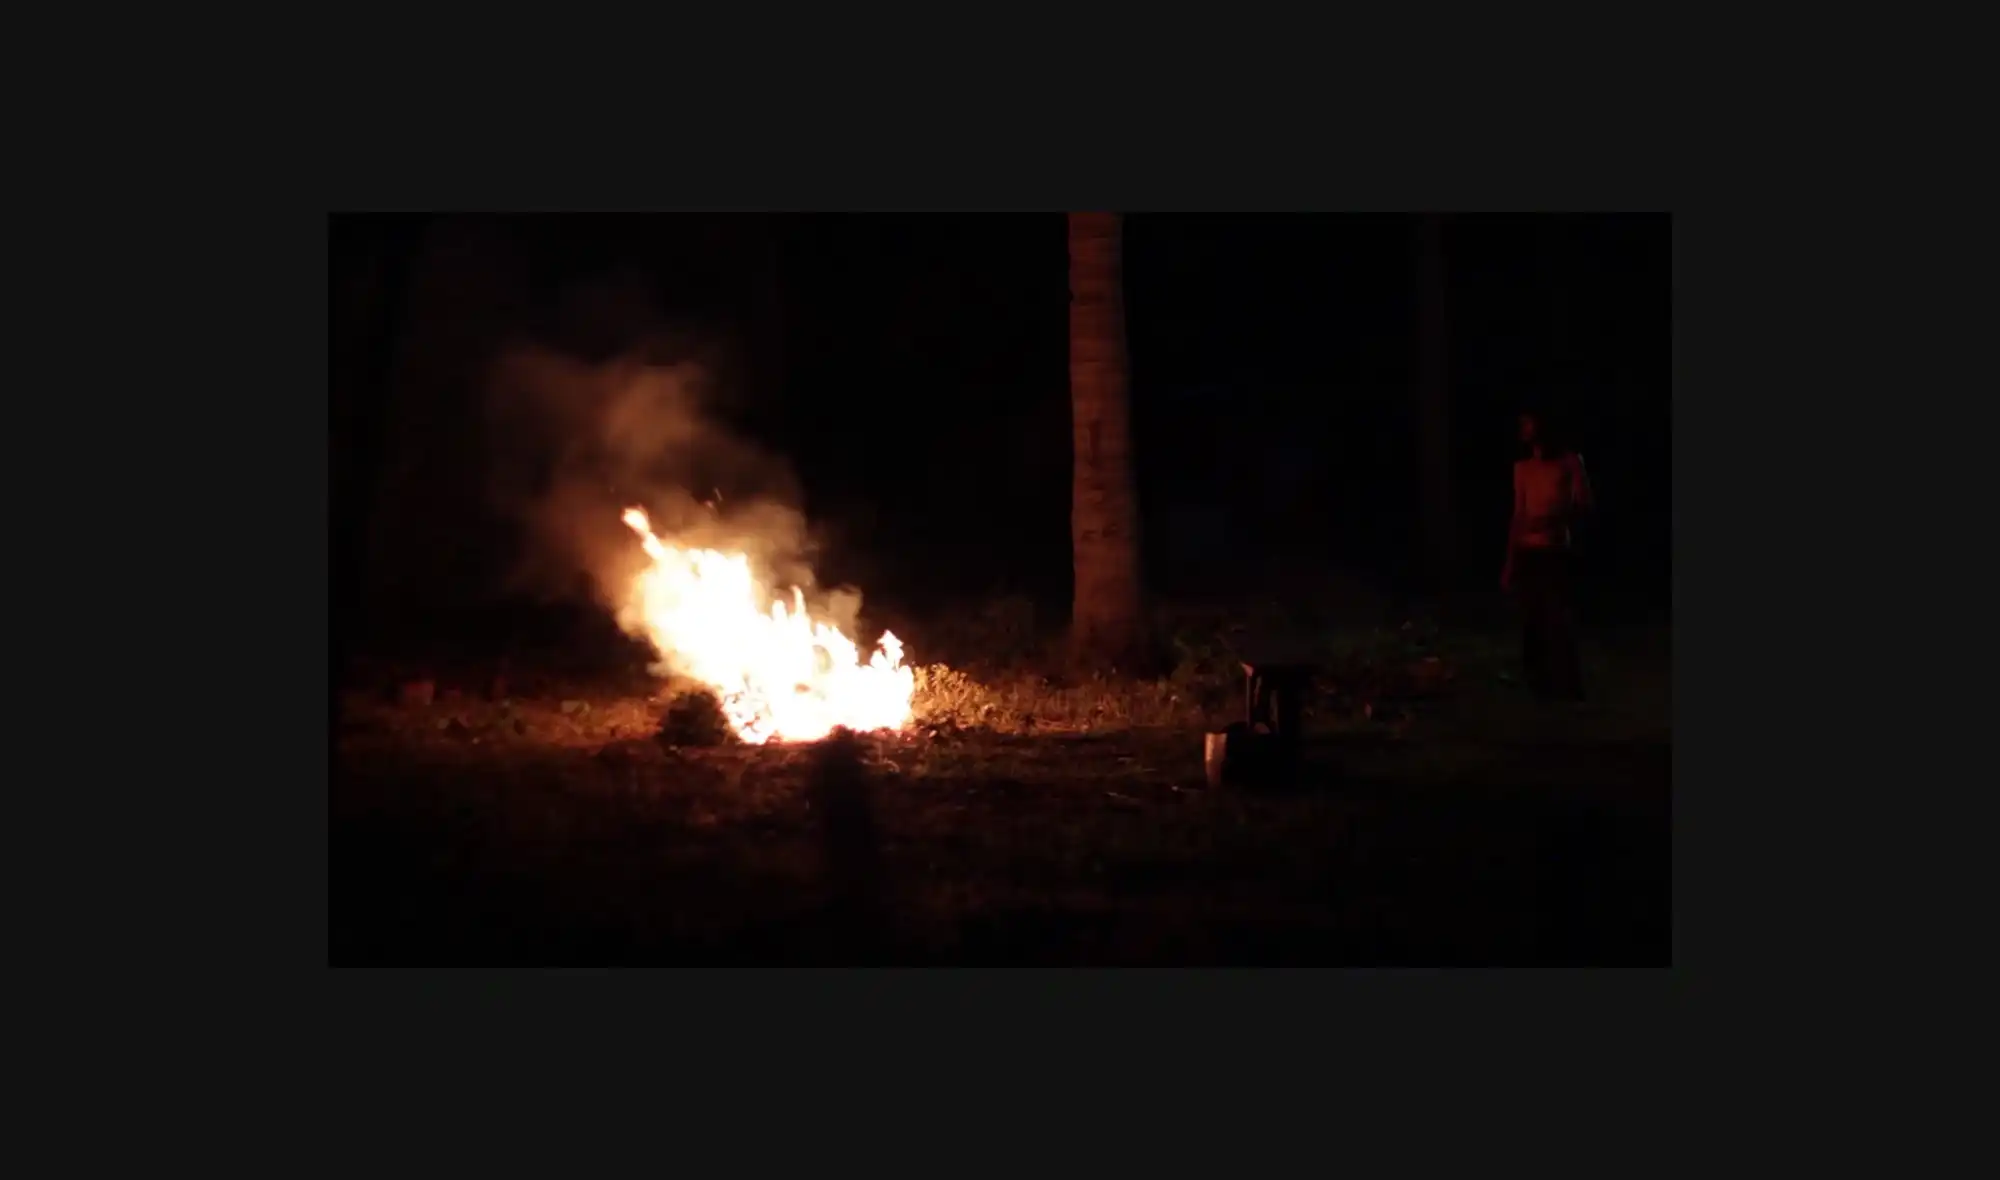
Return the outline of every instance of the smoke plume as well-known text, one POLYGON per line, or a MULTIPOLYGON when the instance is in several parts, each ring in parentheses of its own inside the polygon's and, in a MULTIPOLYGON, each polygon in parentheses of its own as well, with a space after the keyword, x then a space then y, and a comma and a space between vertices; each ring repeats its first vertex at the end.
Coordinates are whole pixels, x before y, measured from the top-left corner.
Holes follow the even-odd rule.
POLYGON ((816 614, 851 630, 860 600, 854 592, 814 593, 810 542, 796 480, 786 463, 727 428, 712 411, 709 371, 698 360, 664 357, 658 336, 601 361, 588 360, 544 344, 523 344, 502 351, 490 380, 488 432, 496 507, 520 529, 521 547, 511 590, 551 600, 575 601, 586 596, 615 615, 647 558, 620 516, 626 507, 643 507, 657 535, 682 545, 746 552, 772 588, 802 587, 816 614))

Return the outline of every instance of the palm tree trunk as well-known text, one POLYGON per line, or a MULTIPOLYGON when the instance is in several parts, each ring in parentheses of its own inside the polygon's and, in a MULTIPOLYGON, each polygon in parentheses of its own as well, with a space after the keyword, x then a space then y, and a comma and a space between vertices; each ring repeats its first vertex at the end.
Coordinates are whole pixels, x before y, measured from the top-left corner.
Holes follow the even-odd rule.
POLYGON ((1078 661, 1101 666, 1128 663, 1139 656, 1143 641, 1136 486, 1132 464, 1121 268, 1121 223, 1116 213, 1069 213, 1068 220, 1070 283, 1070 379, 1073 425, 1072 535, 1074 579, 1071 649, 1078 661))
POLYGON ((1450 351, 1447 260, 1445 250, 1445 214, 1422 214, 1418 220, 1419 347, 1416 407, 1423 571, 1429 591, 1448 590, 1455 570, 1455 528, 1451 474, 1450 351))

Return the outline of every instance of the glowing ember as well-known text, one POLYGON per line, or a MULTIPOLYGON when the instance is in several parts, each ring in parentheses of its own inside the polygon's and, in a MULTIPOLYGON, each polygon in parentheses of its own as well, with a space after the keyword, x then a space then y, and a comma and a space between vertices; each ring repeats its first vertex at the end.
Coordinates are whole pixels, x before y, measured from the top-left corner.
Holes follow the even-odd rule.
POLYGON ((622 520, 638 534, 652 563, 636 578, 620 622, 647 637, 666 664, 715 690, 732 729, 748 743, 815 740, 842 726, 859 731, 900 727, 910 720, 915 674, 901 663, 902 644, 887 631, 865 663, 856 644, 833 625, 808 619, 801 591, 794 590, 790 609, 755 583, 746 555, 677 547, 653 535, 646 512, 632 507, 622 520))

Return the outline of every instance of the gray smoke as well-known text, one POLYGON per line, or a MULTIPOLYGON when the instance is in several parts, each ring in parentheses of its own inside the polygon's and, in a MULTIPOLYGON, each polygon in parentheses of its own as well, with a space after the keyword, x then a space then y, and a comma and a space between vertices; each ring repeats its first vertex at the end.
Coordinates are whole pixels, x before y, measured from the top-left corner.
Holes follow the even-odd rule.
POLYGON ((853 592, 814 593, 810 541, 795 477, 783 461, 727 429, 708 408, 713 394, 706 367, 696 359, 675 359, 658 332, 604 361, 588 361, 539 343, 504 349, 491 372, 488 424, 495 505, 521 528, 523 546, 510 589, 558 601, 589 597, 614 613, 646 559, 634 534, 620 520, 625 508, 638 505, 649 514, 655 534, 678 544, 745 552, 773 587, 802 587, 816 613, 851 631, 860 600, 853 592))

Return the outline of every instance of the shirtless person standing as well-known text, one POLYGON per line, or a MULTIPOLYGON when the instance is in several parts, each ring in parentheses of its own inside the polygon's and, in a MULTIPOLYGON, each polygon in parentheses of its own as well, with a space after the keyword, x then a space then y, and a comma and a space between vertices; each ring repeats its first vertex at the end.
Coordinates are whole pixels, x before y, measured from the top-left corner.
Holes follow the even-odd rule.
POLYGON ((1591 491, 1580 457, 1551 441, 1534 414, 1520 416, 1520 441, 1529 448, 1529 455, 1515 463, 1513 473, 1513 511, 1501 586, 1514 591, 1522 616, 1524 669, 1528 685, 1543 698, 1578 700, 1583 694, 1574 620, 1572 526, 1591 506, 1591 491))

